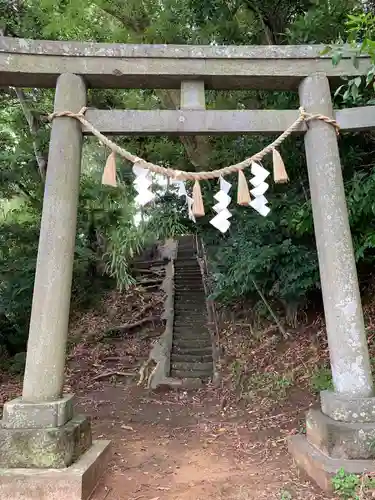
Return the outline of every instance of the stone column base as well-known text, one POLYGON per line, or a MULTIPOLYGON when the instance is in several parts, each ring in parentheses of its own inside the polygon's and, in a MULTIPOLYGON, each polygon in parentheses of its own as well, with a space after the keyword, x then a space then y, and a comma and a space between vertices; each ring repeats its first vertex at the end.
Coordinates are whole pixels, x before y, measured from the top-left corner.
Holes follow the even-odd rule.
POLYGON ((355 460, 332 458, 324 454, 308 441, 306 437, 302 435, 294 435, 289 438, 288 443, 288 449, 299 468, 303 470, 322 490, 331 493, 333 490, 331 479, 342 468, 349 474, 361 474, 365 472, 371 472, 375 470, 375 462, 372 460, 355 460))
POLYGON ((308 412, 306 420, 306 436, 292 436, 289 440, 289 450, 296 462, 323 490, 332 491, 331 478, 342 468, 348 473, 361 474, 367 472, 375 472, 375 398, 362 398, 352 399, 346 398, 329 391, 323 391, 321 395, 322 411, 314 409, 308 412))
POLYGON ((4 405, 3 418, 0 423, 0 500, 60 500, 64 498, 71 500, 85 500, 89 498, 106 466, 109 452, 109 441, 92 441, 91 426, 88 418, 73 413, 73 395, 68 395, 56 401, 33 403, 24 401, 20 398, 8 402, 4 405))
POLYGON ((74 464, 67 468, 61 469, 0 469, 0 500, 88 500, 92 494, 100 478, 103 474, 105 470, 109 459, 110 451, 110 441, 94 441, 90 449, 83 454, 74 464))

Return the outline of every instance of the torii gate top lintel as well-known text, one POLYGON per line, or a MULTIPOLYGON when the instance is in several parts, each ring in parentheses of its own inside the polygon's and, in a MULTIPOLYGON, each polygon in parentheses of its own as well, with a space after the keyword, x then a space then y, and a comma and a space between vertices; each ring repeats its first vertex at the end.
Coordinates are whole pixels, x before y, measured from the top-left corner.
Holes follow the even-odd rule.
POLYGON ((353 67, 351 50, 344 50, 342 60, 339 66, 333 67, 330 56, 320 56, 324 46, 318 45, 286 46, 214 46, 110 44, 87 42, 34 40, 0 37, 0 86, 8 85, 28 87, 55 88, 57 77, 63 73, 71 73, 84 76, 87 84, 93 88, 180 88, 182 80, 200 80, 205 82, 206 88, 219 89, 248 89, 297 90, 300 82, 312 73, 323 72, 330 80, 331 85, 337 85, 341 75, 353 76, 364 74, 369 66, 369 58, 364 56, 360 58, 358 68, 353 67))

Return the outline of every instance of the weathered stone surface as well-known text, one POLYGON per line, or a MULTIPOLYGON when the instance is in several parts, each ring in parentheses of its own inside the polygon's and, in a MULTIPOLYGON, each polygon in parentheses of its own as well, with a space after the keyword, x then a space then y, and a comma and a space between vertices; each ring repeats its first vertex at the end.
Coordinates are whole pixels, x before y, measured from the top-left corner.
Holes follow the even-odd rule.
POLYGON ((58 400, 49 402, 31 403, 26 402, 21 398, 17 398, 4 404, 3 413, 3 418, 1 422, 1 427, 14 428, 21 428, 25 429, 34 428, 42 428, 59 427, 63 425, 73 418, 73 411, 74 395, 69 394, 58 400))
POLYGON ((328 417, 318 410, 310 410, 307 415, 306 422, 307 440, 321 451, 332 458, 355 459, 367 459, 375 457, 375 424, 363 423, 355 423, 339 422, 328 417))
POLYGON ((106 468, 110 455, 110 441, 94 441, 91 447, 81 456, 77 462, 65 469, 0 469, 0 500, 88 500, 91 496, 100 478, 103 474, 106 468))
MULTIPOLYGON (((282 134, 299 116, 298 110, 208 110, 204 112, 197 110, 112 110, 90 109, 85 114, 88 121, 98 130, 106 135, 182 135, 219 135, 228 134, 232 135, 249 134, 282 134)), ((375 121, 373 106, 364 107, 335 110, 334 116, 342 131, 356 131, 374 129, 375 121)), ((302 123, 292 134, 303 134, 307 129, 306 124, 302 123)), ((83 127, 83 134, 92 134, 87 128, 83 127)))
POLYGON ((0 467, 15 468, 64 468, 70 465, 90 447, 92 442, 91 433, 91 428, 89 420, 83 416, 76 416, 62 427, 39 429, 28 429, 0 428, 0 467))
POLYGON ((375 426, 375 397, 364 398, 348 397, 343 396, 332 391, 322 391, 320 395, 322 412, 329 417, 335 420, 345 422, 352 422, 367 423, 374 422, 375 426))
MULTIPOLYGON (((30 324, 25 372, 22 396, 25 401, 36 402, 52 401, 61 398, 64 376, 65 356, 69 317, 73 263, 76 238, 76 225, 80 178, 82 142, 82 132, 78 121, 65 116, 54 120, 52 125, 43 206, 30 324)), ((73 74, 62 74, 58 79, 55 96, 54 110, 58 112, 70 109, 77 112, 86 104, 86 87, 82 78, 73 74)))
MULTIPOLYGON (((344 395, 358 397, 369 397, 373 395, 373 383, 371 371, 355 262, 343 181, 336 131, 331 125, 319 120, 309 122, 309 128, 304 137, 318 258, 332 372, 335 391, 344 395)), ((326 75, 316 72, 302 82, 299 89, 301 104, 308 113, 319 113, 331 117, 333 113, 330 85, 326 75)))
POLYGON ((296 89, 301 80, 313 72, 321 72, 339 83, 341 75, 354 76, 367 73, 370 66, 369 58, 363 57, 359 58, 359 68, 354 67, 349 54, 344 56, 338 68, 332 65, 330 57, 318 57, 323 46, 234 46, 142 45, 85 43, 66 41, 38 41, 0 37, 0 86, 54 87, 59 75, 66 72, 84 76, 90 87, 113 88, 180 88, 181 81, 193 79, 205 81, 207 88, 228 89, 296 89))
POLYGON ((180 107, 181 109, 200 110, 205 110, 205 88, 204 81, 181 81, 181 98, 180 107))
MULTIPOLYGON (((111 57, 126 58, 164 58, 168 59, 181 58, 196 58, 201 59, 212 58, 225 59, 229 58, 242 59, 310 59, 316 60, 325 46, 321 45, 304 45, 262 46, 250 45, 230 46, 157 44, 134 44, 102 43, 71 41, 36 40, 10 37, 1 37, 0 42, 0 52, 34 54, 51 56, 55 55, 76 57, 83 56, 105 58, 111 57)), ((343 59, 351 59, 352 55, 349 45, 346 51, 344 46, 343 59)), ((367 60, 366 55, 362 55, 361 59, 367 60)), ((330 55, 323 57, 330 61, 330 55)))
POLYGON ((342 468, 348 473, 359 474, 373 471, 375 467, 375 462, 371 460, 353 460, 337 459, 328 457, 307 441, 306 437, 301 435, 290 436, 288 443, 288 448, 297 465, 313 480, 317 483, 319 487, 326 491, 331 492, 332 488, 331 478, 342 468))

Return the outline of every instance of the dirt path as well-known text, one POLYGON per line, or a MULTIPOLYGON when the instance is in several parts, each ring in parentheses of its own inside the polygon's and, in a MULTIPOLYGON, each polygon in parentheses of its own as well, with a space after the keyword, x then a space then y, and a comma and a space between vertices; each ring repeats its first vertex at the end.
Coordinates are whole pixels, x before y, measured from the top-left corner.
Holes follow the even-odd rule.
MULTIPOLYGON (((72 322, 70 351, 67 363, 65 392, 75 392, 77 399, 77 410, 91 417, 94 439, 111 439, 113 447, 113 458, 92 500, 258 500, 329 499, 304 478, 300 476, 286 450, 286 439, 289 434, 300 430, 304 422, 304 414, 315 398, 298 382, 305 383, 309 366, 314 367, 316 353, 309 339, 292 341, 280 348, 274 341, 272 336, 265 336, 258 348, 247 345, 248 334, 241 336, 234 331, 222 332, 222 342, 228 353, 228 367, 243 360, 242 371, 252 379, 241 378, 241 389, 254 389, 261 379, 269 385, 240 404, 225 382, 222 389, 207 388, 197 392, 180 392, 150 393, 136 385, 139 365, 149 352, 150 337, 158 334, 159 324, 151 324, 136 336, 97 342, 97 335, 103 333, 109 325, 130 322, 135 310, 146 303, 142 297, 136 297, 136 305, 129 300, 120 300, 115 294, 102 303, 101 308, 77 316, 77 320, 72 322), (289 386, 285 377, 286 373, 293 374, 294 385, 289 386), (115 371, 134 375, 108 375, 115 371)), ((20 394, 20 379, 9 378, 2 381, 2 401, 10 399, 20 394)), ((228 375, 224 366, 222 373, 228 375)))
POLYGON ((119 383, 115 385, 103 383, 102 388, 78 395, 79 407, 93 418, 94 437, 112 439, 114 455, 108 471, 94 497, 95 500, 198 500, 297 499, 327 499, 300 476, 286 452, 285 440, 288 430, 273 427, 271 418, 266 429, 258 432, 258 416, 260 409, 256 409, 253 415, 239 415, 237 410, 222 412, 215 392, 209 390, 195 394, 179 393, 150 394, 130 384, 119 383))
MULTIPOLYGON (((73 391, 77 396, 78 410, 92 417, 94 438, 110 439, 113 444, 113 458, 93 500, 233 500, 268 499, 291 500, 328 499, 320 491, 299 474, 286 450, 286 439, 289 433, 299 431, 304 421, 304 414, 314 400, 307 390, 291 387, 287 392, 287 397, 279 399, 282 386, 239 405, 232 392, 210 387, 198 392, 176 392, 152 393, 136 385, 139 365, 149 350, 150 340, 138 340, 134 338, 124 338, 97 344, 78 343, 69 356, 66 391, 73 391), (135 377, 119 375, 107 376, 111 372, 136 373, 135 377)), ((269 365, 266 358, 273 350, 278 361, 283 358, 277 348, 263 343, 266 354, 253 351, 246 358, 259 356, 259 363, 269 365)), ((296 358, 294 346, 285 347, 285 359, 296 358)), ((149 331, 142 331, 141 335, 146 338, 153 329, 151 325, 149 331)), ((80 328, 85 324, 83 318, 79 319, 80 328)), ((232 332, 228 338, 235 342, 235 337, 232 332)), ((234 351, 228 344, 228 351, 234 351)))

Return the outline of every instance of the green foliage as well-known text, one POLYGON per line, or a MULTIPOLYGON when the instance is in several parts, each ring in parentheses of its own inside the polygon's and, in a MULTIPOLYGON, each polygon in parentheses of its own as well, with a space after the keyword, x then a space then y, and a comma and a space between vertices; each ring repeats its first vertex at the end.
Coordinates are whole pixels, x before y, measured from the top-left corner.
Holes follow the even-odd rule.
POLYGON ((310 380, 310 384, 311 388, 314 392, 319 393, 324 390, 333 390, 333 385, 331 369, 328 367, 321 367, 315 369, 310 380))
POLYGON ((356 492, 358 487, 360 483, 360 477, 354 474, 347 474, 342 467, 332 479, 332 483, 335 493, 342 499, 347 500, 351 499, 355 500, 360 499, 356 492))
POLYGON ((295 193, 283 193, 273 198, 273 209, 267 218, 260 218, 255 214, 239 209, 233 219, 234 228, 223 244, 214 252, 213 263, 216 283, 215 298, 229 302, 236 298, 248 296, 252 294, 257 295, 254 282, 261 285, 262 291, 265 295, 291 308, 298 308, 304 301, 307 293, 317 287, 319 283, 319 278, 316 251, 312 242, 306 239, 302 228, 306 210, 311 210, 307 204, 297 209, 295 193))
POLYGON ((367 494, 373 492, 375 488, 375 478, 365 475, 361 476, 346 473, 342 467, 332 479, 332 484, 335 492, 341 500, 359 500, 363 498, 367 498, 367 494))
POLYGON ((296 18, 292 26, 287 28, 286 35, 289 43, 298 44, 326 43, 340 38, 344 36, 348 12, 355 7, 358 3, 352 0, 331 0, 328 2, 325 0, 316 0, 310 8, 296 18))
MULTIPOLYGON (((348 44, 352 52, 352 60, 355 67, 359 68, 359 56, 366 55, 370 57, 371 64, 368 70, 366 77, 359 76, 352 78, 343 77, 344 83, 336 90, 335 95, 344 106, 358 106, 368 104, 375 104, 374 92, 375 88, 375 43, 374 39, 375 31, 375 14, 369 10, 363 10, 363 4, 354 9, 353 14, 347 14, 345 25, 345 33, 344 38, 339 37, 335 44, 328 45, 322 55, 332 53, 332 62, 335 66, 339 65, 344 53, 344 49, 343 45, 344 41, 348 44)), ((345 47, 346 52, 349 49, 345 47)))
POLYGON ((282 490, 280 493, 280 500, 292 500, 292 495, 289 491, 285 490, 282 490))

